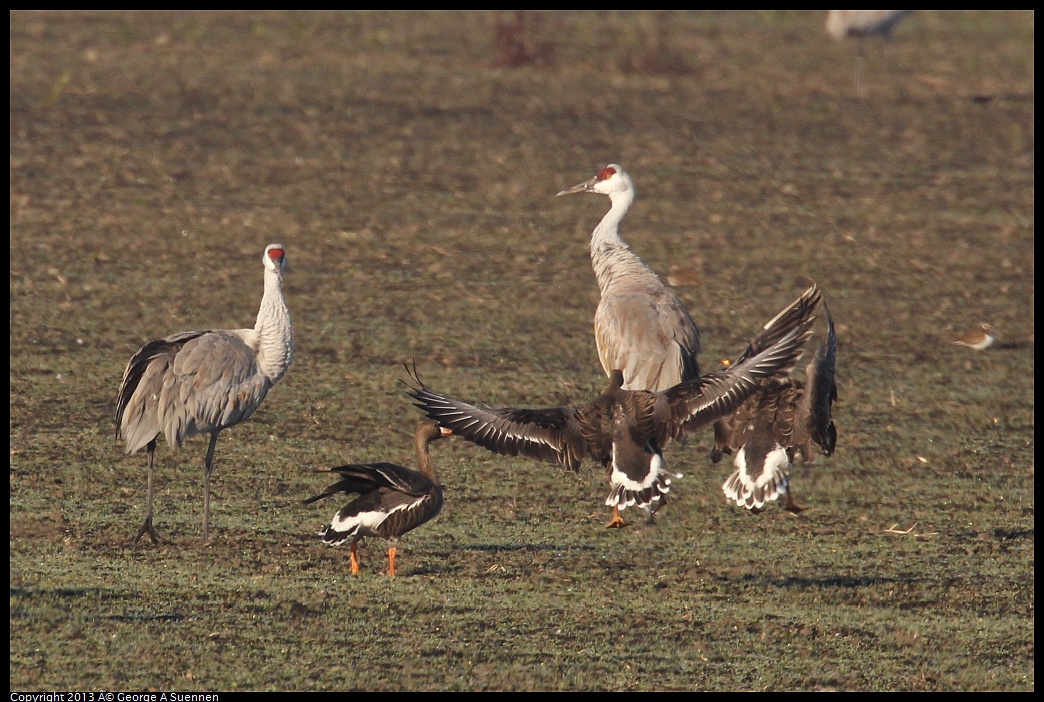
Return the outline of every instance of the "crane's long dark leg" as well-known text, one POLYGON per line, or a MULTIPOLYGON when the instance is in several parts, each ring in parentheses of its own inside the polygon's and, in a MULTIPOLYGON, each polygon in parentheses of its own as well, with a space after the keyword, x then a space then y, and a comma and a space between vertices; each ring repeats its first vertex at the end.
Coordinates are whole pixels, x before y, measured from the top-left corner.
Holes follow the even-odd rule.
POLYGON ((216 431, 211 433, 211 438, 205 460, 204 477, 204 497, 203 520, 203 543, 207 543, 209 539, 210 503, 210 479, 219 431, 216 431))
POLYGON ((153 513, 154 457, 156 446, 156 440, 154 439, 147 444, 148 467, 147 480, 147 499, 146 516, 142 525, 138 531, 134 541, 135 545, 145 533, 148 533, 153 544, 159 543, 160 539, 158 534, 153 525, 153 513))
POLYGON ((867 61, 865 52, 864 39, 860 37, 857 40, 857 48, 855 78, 855 88, 856 96, 861 99, 865 98, 867 95, 864 83, 864 75, 867 61))

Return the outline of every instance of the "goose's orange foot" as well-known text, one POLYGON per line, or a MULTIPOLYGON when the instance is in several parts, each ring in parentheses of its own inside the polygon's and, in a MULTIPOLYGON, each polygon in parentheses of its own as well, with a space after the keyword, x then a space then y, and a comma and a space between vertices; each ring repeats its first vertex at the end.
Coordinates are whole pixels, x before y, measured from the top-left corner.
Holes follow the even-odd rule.
POLYGON ((618 507, 614 507, 613 517, 605 526, 605 528, 624 528, 631 525, 621 517, 618 507))

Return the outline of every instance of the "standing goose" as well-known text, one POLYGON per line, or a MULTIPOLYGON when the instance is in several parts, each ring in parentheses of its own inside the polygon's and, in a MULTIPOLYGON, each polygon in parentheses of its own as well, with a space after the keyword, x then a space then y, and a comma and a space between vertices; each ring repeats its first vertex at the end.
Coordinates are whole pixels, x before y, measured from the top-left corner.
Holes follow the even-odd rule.
POLYGON ((828 339, 818 347, 806 370, 805 380, 773 378, 761 381, 761 388, 732 415, 715 423, 715 446, 710 457, 716 464, 725 453, 737 452, 735 459, 736 469, 723 484, 723 491, 729 501, 756 512, 785 492, 787 498, 786 510, 797 513, 805 509, 795 503, 789 484, 789 472, 795 456, 799 452, 804 463, 813 463, 816 457, 815 444, 824 455, 829 456, 834 452, 837 435, 832 416, 832 405, 837 397, 835 378, 836 335, 832 319, 824 302, 828 329, 828 339))
POLYGON ((815 284, 792 305, 779 314, 752 343, 737 363, 726 369, 685 382, 659 392, 625 390, 623 374, 618 368, 611 373, 608 391, 581 408, 515 409, 473 405, 448 397, 425 386, 413 372, 412 377, 417 386, 408 391, 424 414, 471 442, 501 455, 521 455, 559 464, 576 472, 586 456, 600 463, 609 475, 611 490, 605 504, 614 507, 614 517, 606 527, 628 526, 618 512, 633 504, 652 510, 664 501, 673 479, 681 476, 667 471, 662 452, 667 443, 732 412, 757 389, 760 380, 788 372, 800 357, 802 344, 810 337, 814 309, 821 297, 815 284))
POLYGON ((336 513, 331 523, 320 532, 324 542, 332 546, 341 544, 350 539, 351 574, 358 574, 360 569, 357 553, 357 544, 365 536, 388 538, 389 577, 396 576, 395 562, 399 537, 438 516, 443 504, 443 496, 429 452, 429 443, 452 434, 451 430, 441 427, 433 421, 423 421, 416 431, 416 449, 419 472, 394 463, 383 462, 345 465, 325 471, 337 474, 342 478, 319 494, 305 500, 306 505, 341 492, 360 495, 336 513))
POLYGON ((590 254, 600 290, 600 299, 594 318, 595 339, 600 362, 607 376, 618 369, 624 374, 623 390, 662 391, 700 376, 697 359, 700 349, 699 330, 685 307, 652 270, 629 247, 620 237, 619 226, 634 201, 635 191, 632 180, 620 165, 610 163, 594 177, 557 194, 594 193, 608 195, 612 206, 593 231, 590 244, 590 254))
POLYGON ((209 433, 210 439, 204 469, 203 542, 209 540, 210 480, 219 432, 249 418, 260 405, 270 388, 284 376, 292 363, 293 343, 291 323, 281 286, 287 258, 283 244, 267 245, 264 254, 264 291, 255 325, 252 329, 214 330, 183 332, 147 343, 131 357, 124 372, 118 395, 115 417, 117 439, 123 439, 127 453, 132 454, 144 447, 148 455, 147 505, 145 519, 135 538, 135 544, 147 532, 154 544, 160 537, 153 525, 153 478, 154 456, 158 437, 163 434, 171 448, 180 448, 188 437, 209 433))

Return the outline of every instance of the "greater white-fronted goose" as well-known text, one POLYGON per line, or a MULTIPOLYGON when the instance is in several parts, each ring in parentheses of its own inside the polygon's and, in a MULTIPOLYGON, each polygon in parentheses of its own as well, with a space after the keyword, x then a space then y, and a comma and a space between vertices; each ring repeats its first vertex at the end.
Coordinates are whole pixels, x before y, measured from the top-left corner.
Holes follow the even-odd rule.
POLYGON ((723 491, 729 501, 753 511, 759 511, 782 494, 786 494, 786 509, 796 513, 804 509, 795 502, 789 482, 790 470, 796 454, 800 454, 804 463, 812 463, 816 457, 816 447, 828 457, 835 449, 837 435, 832 416, 832 405, 837 397, 835 370, 837 340, 832 319, 824 302, 828 329, 827 340, 818 347, 806 370, 804 380, 772 378, 760 381, 760 387, 733 415, 715 422, 715 446, 710 457, 715 464, 725 455, 736 451, 735 470, 723 484, 723 491))
POLYGON ((350 540, 350 573, 357 574, 360 568, 357 552, 358 542, 365 537, 382 537, 388 540, 389 576, 395 577, 397 545, 402 536, 437 516, 443 505, 443 495, 429 451, 429 444, 451 434, 451 430, 432 421, 424 421, 418 427, 415 438, 419 472, 390 462, 345 465, 322 471, 339 475, 340 479, 319 494, 305 500, 306 505, 338 493, 356 494, 360 495, 340 509, 329 524, 319 533, 324 542, 332 546, 350 540))
POLYGON ((136 536, 135 543, 147 532, 155 544, 160 538, 153 524, 153 476, 154 456, 159 436, 163 434, 171 448, 180 448, 186 439, 199 434, 210 434, 210 443, 205 457, 203 495, 203 542, 209 539, 210 479, 219 432, 248 419, 260 405, 273 385, 285 375, 293 360, 293 339, 290 315, 281 289, 286 258, 284 245, 272 243, 266 247, 262 259, 264 266, 264 291, 254 328, 183 332, 147 343, 132 356, 125 369, 118 394, 115 418, 117 439, 123 439, 128 455, 145 447, 148 458, 147 502, 145 519, 136 536))
POLYGON ((813 312, 821 297, 817 287, 813 286, 769 323, 734 366, 658 392, 624 390, 622 371, 614 369, 606 392, 580 408, 515 409, 473 405, 450 397, 427 387, 413 374, 416 385, 407 391, 426 415, 471 442, 502 455, 519 455, 557 463, 576 472, 586 456, 600 463, 609 475, 611 490, 605 505, 614 507, 614 518, 606 527, 627 526, 618 512, 634 504, 653 510, 663 502, 673 479, 681 476, 667 471, 662 452, 667 443, 733 412, 756 389, 760 380, 789 372, 802 353, 801 347, 811 334, 813 312))
POLYGON ((700 336, 697 326, 681 301, 621 238, 618 227, 635 199, 635 190, 632 180, 619 164, 609 164, 591 179, 558 193, 558 197, 581 192, 608 195, 612 206, 593 231, 590 243, 591 260, 600 290, 600 300, 594 316, 595 339, 600 362, 607 376, 617 369, 622 371, 625 381, 622 389, 660 391, 700 377, 697 357, 700 351, 700 336))

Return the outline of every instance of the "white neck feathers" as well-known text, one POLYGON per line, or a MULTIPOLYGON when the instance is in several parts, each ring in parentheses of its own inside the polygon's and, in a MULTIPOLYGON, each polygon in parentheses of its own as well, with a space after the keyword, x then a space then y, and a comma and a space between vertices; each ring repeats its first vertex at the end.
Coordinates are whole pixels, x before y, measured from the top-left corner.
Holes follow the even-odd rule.
POLYGON ((619 226, 634 200, 635 192, 633 188, 610 194, 612 206, 593 231, 590 247, 593 268, 600 288, 603 294, 617 281, 628 278, 654 281, 656 284, 660 284, 659 278, 629 247, 619 235, 619 226))
POLYGON ((281 288, 282 279, 279 271, 266 268, 264 279, 264 291, 255 326, 258 342, 258 363, 261 370, 274 384, 284 376, 291 364, 294 350, 292 329, 289 313, 281 288))

